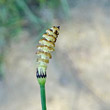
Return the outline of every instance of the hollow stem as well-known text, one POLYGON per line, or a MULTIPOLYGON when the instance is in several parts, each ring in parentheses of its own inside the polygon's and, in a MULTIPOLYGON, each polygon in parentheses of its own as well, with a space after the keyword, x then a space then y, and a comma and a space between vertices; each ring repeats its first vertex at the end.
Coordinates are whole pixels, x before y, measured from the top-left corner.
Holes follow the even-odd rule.
POLYGON ((46 101, 45 88, 45 83, 44 85, 40 85, 40 88, 41 98, 42 110, 46 110, 46 101))

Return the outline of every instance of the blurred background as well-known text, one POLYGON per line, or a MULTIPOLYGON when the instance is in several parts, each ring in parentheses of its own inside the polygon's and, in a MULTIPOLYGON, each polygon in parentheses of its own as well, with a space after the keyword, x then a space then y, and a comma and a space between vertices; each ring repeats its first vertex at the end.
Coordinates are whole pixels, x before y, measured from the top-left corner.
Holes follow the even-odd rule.
POLYGON ((40 95, 40 91, 38 83, 36 79, 36 70, 37 66, 36 59, 36 45, 38 45, 38 41, 42 36, 46 29, 50 28, 55 25, 60 25, 61 28, 59 36, 56 43, 55 52, 53 52, 53 57, 48 65, 47 73, 48 75, 46 85, 47 107, 48 110, 110 110, 110 0, 0 0, 0 110, 41 110, 40 95))

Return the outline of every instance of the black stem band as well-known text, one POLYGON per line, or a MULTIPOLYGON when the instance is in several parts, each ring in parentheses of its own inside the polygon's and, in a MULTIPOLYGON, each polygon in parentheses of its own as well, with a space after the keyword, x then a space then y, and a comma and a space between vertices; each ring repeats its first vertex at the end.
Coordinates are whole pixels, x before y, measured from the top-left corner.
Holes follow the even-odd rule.
POLYGON ((45 73, 41 71, 40 70, 40 74, 37 68, 36 75, 36 77, 39 78, 46 78, 47 76, 45 71, 45 73))

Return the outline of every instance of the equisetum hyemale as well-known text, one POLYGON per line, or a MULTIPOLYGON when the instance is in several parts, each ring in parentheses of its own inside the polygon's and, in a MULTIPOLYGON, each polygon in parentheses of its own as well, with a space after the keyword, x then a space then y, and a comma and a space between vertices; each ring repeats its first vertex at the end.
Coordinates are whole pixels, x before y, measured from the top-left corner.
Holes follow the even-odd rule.
POLYGON ((36 52, 38 59, 37 57, 38 66, 36 74, 36 76, 38 80, 39 84, 43 85, 44 84, 45 84, 47 73, 46 75, 47 63, 49 63, 49 59, 53 58, 52 57, 51 54, 52 51, 54 51, 55 43, 59 34, 59 32, 60 26, 53 26, 53 27, 47 30, 46 29, 46 33, 44 33, 42 37, 43 37, 39 42, 40 45, 37 46, 37 50, 39 51, 36 52))
POLYGON ((60 26, 53 26, 52 28, 45 30, 47 31, 43 34, 42 38, 43 37, 39 42, 40 45, 37 46, 37 53, 36 51, 37 57, 37 61, 38 65, 36 73, 36 76, 40 85, 41 94, 42 110, 46 110, 46 106, 45 91, 45 84, 47 75, 46 73, 47 67, 47 63, 49 63, 49 59, 50 59, 52 58, 51 53, 51 52, 55 50, 54 47, 55 49, 55 43, 59 34, 60 26))

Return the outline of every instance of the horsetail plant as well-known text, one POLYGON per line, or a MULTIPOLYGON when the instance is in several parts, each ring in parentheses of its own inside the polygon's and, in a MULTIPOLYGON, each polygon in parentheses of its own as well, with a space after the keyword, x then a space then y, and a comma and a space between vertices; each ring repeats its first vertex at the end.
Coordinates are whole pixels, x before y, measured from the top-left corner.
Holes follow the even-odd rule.
POLYGON ((52 58, 51 53, 53 50, 54 52, 55 43, 59 34, 60 26, 54 26, 51 28, 46 30, 46 34, 45 32, 42 37, 43 37, 39 42, 40 45, 37 46, 37 50, 38 50, 36 53, 38 58, 37 59, 38 65, 36 75, 38 82, 40 86, 41 100, 42 110, 46 110, 46 101, 45 90, 45 86, 47 74, 46 73, 47 67, 47 63, 49 63, 49 58, 52 58))

